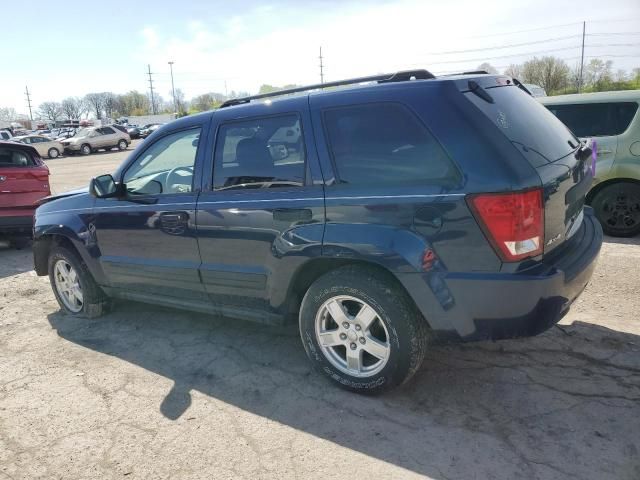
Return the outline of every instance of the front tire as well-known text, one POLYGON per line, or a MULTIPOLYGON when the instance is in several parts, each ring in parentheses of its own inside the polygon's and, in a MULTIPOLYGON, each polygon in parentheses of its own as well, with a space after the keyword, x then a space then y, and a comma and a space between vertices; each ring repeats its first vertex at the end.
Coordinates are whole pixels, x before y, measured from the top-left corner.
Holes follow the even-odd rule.
POLYGON ((407 294, 394 279, 371 268, 356 266, 347 266, 332 271, 322 276, 311 285, 303 299, 299 320, 300 333, 305 350, 314 367, 342 387, 351 391, 373 393, 387 390, 402 384, 412 377, 422 363, 428 344, 428 329, 426 323, 407 294))
POLYGON ((80 149, 81 154, 86 156, 92 153, 92 149, 90 145, 88 144, 83 144, 80 149))
POLYGON ((594 209, 596 217, 600 222, 605 233, 612 236, 621 237, 629 237, 637 235, 640 231, 640 185, 628 182, 620 182, 606 186, 596 194, 591 203, 594 209))
POLYGON ((67 314, 84 318, 96 318, 103 315, 108 309, 108 299, 96 283, 84 262, 76 253, 67 248, 60 246, 54 246, 49 254, 48 269, 50 281, 55 296, 62 311, 67 314))
POLYGON ((60 152, 55 148, 50 148, 48 152, 48 156, 50 159, 54 159, 58 157, 60 154, 60 152))

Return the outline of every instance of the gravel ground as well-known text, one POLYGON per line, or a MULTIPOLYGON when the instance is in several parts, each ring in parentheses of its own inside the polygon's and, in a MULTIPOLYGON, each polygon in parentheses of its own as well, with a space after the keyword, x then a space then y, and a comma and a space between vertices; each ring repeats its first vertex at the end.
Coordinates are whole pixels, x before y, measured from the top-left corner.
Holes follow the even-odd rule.
MULTIPOLYGON (((640 298, 639 294, 640 238, 623 241, 607 238, 593 280, 561 325, 533 339, 433 347, 412 383, 385 396, 369 397, 346 393, 311 371, 295 327, 277 328, 124 302, 102 320, 82 321, 60 314, 47 279, 34 276, 30 251, 14 251, 0 245, 0 479, 65 478, 203 478, 348 478, 517 479, 639 479, 640 473, 640 298)), ((75 180, 88 176, 111 171, 95 163, 75 180)), ((66 158, 49 162, 62 170, 66 158)))

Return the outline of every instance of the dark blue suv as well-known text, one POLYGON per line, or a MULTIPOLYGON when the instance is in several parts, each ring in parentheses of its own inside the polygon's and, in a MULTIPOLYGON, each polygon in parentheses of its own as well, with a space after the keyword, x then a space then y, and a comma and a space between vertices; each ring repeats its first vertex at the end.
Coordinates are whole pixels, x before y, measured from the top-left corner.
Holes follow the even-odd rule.
POLYGON ((518 81, 508 77, 475 73, 435 78, 424 70, 324 84, 328 86, 354 85, 328 90, 295 88, 283 94, 235 99, 217 110, 173 121, 152 134, 114 173, 93 179, 88 190, 59 196, 37 208, 34 251, 36 273, 49 276, 59 304, 66 314, 95 318, 105 312, 111 298, 127 299, 274 324, 297 319, 303 344, 312 363, 339 385, 358 391, 376 391, 402 384, 419 368, 429 344, 439 337, 464 341, 535 335, 557 322, 589 282, 602 242, 602 231, 584 200, 594 173, 590 144, 580 142, 559 120, 532 98, 518 81))

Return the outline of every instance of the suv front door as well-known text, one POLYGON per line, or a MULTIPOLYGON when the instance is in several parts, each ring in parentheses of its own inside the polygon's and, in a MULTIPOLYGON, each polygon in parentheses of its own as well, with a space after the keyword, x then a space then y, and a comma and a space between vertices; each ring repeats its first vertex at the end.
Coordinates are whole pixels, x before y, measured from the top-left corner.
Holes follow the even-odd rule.
MULTIPOLYGON (((213 180, 200 196, 197 217, 198 238, 202 260, 201 274, 206 290, 215 305, 240 309, 247 306, 265 310, 282 306, 290 278, 295 270, 311 255, 320 255, 324 218, 324 199, 321 179, 305 102, 279 101, 271 105, 259 105, 243 111, 243 119, 236 119, 237 111, 221 109, 214 116, 214 129, 216 133, 213 172, 213 180)), ((269 321, 269 316, 260 316, 261 320, 269 321)))
POLYGON ((127 194, 125 198, 96 199, 95 208, 95 236, 99 250, 100 260, 107 283, 123 296, 140 295, 158 295, 178 301, 207 300, 199 276, 200 257, 195 234, 195 212, 199 189, 194 187, 194 178, 201 154, 198 144, 202 126, 198 125, 182 130, 171 132, 158 138, 138 154, 124 170, 121 180, 126 184, 127 194))

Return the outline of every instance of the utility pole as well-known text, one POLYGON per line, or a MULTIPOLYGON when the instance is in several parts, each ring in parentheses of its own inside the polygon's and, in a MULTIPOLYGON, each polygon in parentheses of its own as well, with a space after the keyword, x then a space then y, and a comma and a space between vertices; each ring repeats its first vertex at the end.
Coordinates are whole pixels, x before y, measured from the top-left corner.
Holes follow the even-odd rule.
POLYGON ((170 67, 171 77, 172 92, 174 104, 174 111, 177 116, 178 110, 176 98, 174 85, 173 70, 173 66, 174 62, 173 61, 169 61, 168 63, 170 67))
POLYGON ((322 46, 320 46, 320 52, 319 56, 320 64, 320 74, 321 84, 325 83, 324 82, 324 75, 323 70, 324 66, 323 63, 322 46))
POLYGON ((150 64, 148 64, 148 72, 150 88, 151 104, 153 116, 154 114, 155 116, 156 112, 153 86, 152 73, 150 68, 150 64))
POLYGON ((580 72, 579 76, 578 93, 580 93, 582 88, 583 82, 584 55, 585 39, 586 22, 584 21, 583 20, 582 38, 581 57, 580 72))
POLYGON ((30 118, 30 121, 33 122, 33 119, 31 101, 30 94, 28 90, 28 86, 26 86, 26 88, 25 93, 28 105, 30 118))

